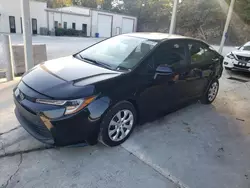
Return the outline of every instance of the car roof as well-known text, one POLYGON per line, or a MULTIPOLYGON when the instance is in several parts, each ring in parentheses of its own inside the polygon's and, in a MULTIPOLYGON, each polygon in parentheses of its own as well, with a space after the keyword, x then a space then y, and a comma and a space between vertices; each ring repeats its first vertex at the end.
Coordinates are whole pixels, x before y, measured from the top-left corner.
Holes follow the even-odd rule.
POLYGON ((143 32, 139 32, 135 33, 131 33, 125 34, 123 35, 136 37, 141 38, 143 38, 151 40, 157 40, 159 41, 169 39, 190 39, 197 40, 192 38, 191 38, 180 35, 171 34, 163 33, 159 33, 143 32))

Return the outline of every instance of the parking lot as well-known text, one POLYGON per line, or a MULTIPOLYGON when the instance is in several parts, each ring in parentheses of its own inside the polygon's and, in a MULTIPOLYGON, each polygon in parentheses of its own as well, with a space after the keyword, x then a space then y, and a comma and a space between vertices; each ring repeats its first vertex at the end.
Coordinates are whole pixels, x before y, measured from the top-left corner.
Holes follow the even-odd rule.
MULTIPOLYGON (((249 148, 250 142, 250 81, 250 74, 224 71, 223 76, 220 81, 220 91, 216 100, 212 105, 203 105, 198 102, 193 103, 154 121, 138 126, 129 139, 119 147, 109 148, 99 144, 95 146, 76 146, 60 148, 51 148, 33 139, 20 125, 14 115, 14 105, 12 99, 12 90, 20 78, 16 78, 15 81, 7 82, 3 79, 0 80, 0 187, 4 188, 9 187, 84 187, 146 187, 173 188, 177 187, 188 188, 238 188, 250 188, 250 152, 249 148)), ((69 55, 96 42, 101 39, 82 38, 46 37, 33 37, 33 42, 47 44, 48 59, 69 55)), ((13 36, 13 43, 21 43, 21 36, 13 36)), ((233 47, 226 47, 223 54, 233 50, 233 47)))

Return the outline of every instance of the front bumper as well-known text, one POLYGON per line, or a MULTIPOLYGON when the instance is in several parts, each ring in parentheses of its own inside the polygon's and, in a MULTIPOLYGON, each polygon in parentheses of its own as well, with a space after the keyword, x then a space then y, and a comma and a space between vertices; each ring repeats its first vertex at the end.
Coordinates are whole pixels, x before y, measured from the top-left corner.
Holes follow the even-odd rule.
MULTIPOLYGON (((87 142, 88 144, 93 145, 97 143, 98 133, 99 135, 101 117, 104 112, 108 107, 108 103, 102 100, 95 101, 84 109, 76 114, 55 119, 44 118, 43 113, 42 115, 43 110, 51 110, 51 108, 55 108, 55 106, 49 105, 39 104, 35 102, 30 101, 28 97, 22 100, 14 94, 14 101, 16 105, 15 113, 17 118, 24 129, 41 142, 52 145, 61 146, 70 145, 87 142)), ((28 92, 26 91, 30 90, 25 84, 21 84, 20 90, 26 95, 26 93, 30 94, 36 91, 28 92)))
POLYGON ((250 72, 250 62, 240 61, 235 59, 231 59, 227 57, 225 57, 223 62, 223 66, 227 68, 238 70, 249 72, 250 72))
POLYGON ((16 106, 15 110, 15 114, 18 120, 25 130, 38 140, 42 142, 50 145, 54 145, 55 144, 54 139, 50 131, 46 127, 40 119, 35 115, 31 113, 25 109, 18 103, 16 99, 14 99, 16 106))

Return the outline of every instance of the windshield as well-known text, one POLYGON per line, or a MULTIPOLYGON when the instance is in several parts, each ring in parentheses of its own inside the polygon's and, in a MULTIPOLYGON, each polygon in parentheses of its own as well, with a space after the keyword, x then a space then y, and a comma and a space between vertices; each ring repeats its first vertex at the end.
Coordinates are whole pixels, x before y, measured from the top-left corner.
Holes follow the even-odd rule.
POLYGON ((246 44, 240 48, 240 50, 249 51, 250 51, 250 44, 248 43, 246 44))
POLYGON ((122 36, 117 36, 106 40, 95 45, 79 53, 80 58, 92 62, 94 62, 99 65, 104 65, 104 66, 114 70, 125 70, 123 69, 129 70, 136 66, 140 61, 158 42, 147 39, 121 35, 122 36))

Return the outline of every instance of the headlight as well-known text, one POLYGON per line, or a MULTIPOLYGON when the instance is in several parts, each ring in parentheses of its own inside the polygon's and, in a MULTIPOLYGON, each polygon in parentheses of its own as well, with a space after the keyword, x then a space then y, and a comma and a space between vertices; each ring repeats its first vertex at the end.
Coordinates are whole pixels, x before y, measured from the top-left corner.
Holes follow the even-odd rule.
POLYGON ((65 115, 72 114, 77 112, 84 108, 84 107, 88 105, 84 102, 86 101, 82 99, 77 99, 79 100, 75 100, 67 101, 65 113, 65 115))
POLYGON ((68 101, 64 100, 54 100, 40 99, 36 99, 37 104, 38 103, 45 104, 55 105, 58 106, 62 106, 68 101))
POLYGON ((65 110, 64 115, 67 115, 75 113, 79 111, 85 107, 92 102, 95 98, 95 96, 91 97, 89 97, 85 99, 67 100, 54 100, 40 99, 36 99, 36 101, 37 103, 53 105, 65 107, 65 110))
POLYGON ((235 59, 234 55, 231 53, 226 56, 231 59, 235 59))

